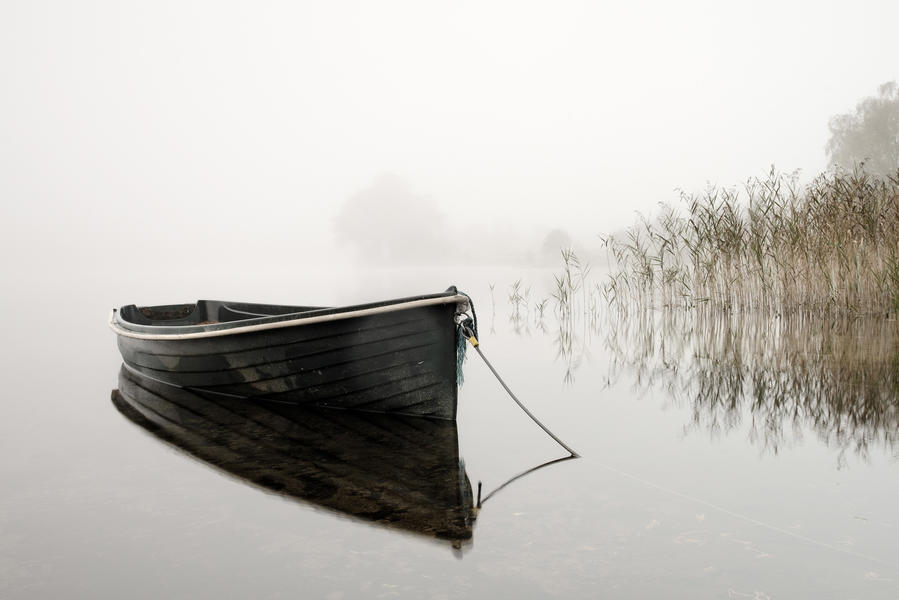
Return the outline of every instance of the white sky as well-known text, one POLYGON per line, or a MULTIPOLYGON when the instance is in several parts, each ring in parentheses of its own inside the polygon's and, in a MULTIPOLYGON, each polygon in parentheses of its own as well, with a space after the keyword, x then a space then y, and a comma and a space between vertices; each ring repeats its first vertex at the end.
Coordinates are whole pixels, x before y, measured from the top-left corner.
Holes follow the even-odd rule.
POLYGON ((331 219, 343 201, 385 171, 399 175, 449 213, 509 229, 565 228, 579 238, 629 225, 635 210, 652 211, 658 201, 675 200, 675 188, 698 190, 708 181, 732 185, 776 167, 810 176, 824 168, 828 118, 851 109, 882 82, 899 78, 899 2, 484 2, 190 2, 53 2, 4 0, 0 2, 0 182, 4 263, 10 265, 14 255, 95 257, 107 251, 175 257, 199 250, 199 260, 215 260, 228 245, 247 248, 259 258, 269 251, 298 253, 331 238, 331 219))

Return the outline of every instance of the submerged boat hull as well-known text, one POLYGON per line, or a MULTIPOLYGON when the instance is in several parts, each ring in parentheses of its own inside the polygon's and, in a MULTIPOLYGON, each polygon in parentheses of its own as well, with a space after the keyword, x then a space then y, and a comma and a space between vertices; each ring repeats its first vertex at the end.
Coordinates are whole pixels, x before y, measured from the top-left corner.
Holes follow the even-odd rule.
POLYGON ((457 296, 453 288, 443 294, 337 309, 308 309, 220 302, 152 308, 123 307, 113 315, 112 323, 126 367, 140 375, 207 395, 259 399, 315 406, 420 416, 451 420, 456 419, 457 387, 456 313, 467 307, 464 296, 457 296))

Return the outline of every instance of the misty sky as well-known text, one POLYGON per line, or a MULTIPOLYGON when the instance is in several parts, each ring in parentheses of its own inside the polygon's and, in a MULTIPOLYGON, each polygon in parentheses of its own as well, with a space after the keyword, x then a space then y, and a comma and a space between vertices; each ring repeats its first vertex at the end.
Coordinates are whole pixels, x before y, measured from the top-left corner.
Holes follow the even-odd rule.
POLYGON ((261 261, 268 252, 320 260, 333 232, 333 221, 342 204, 385 172, 398 176, 450 218, 513 231, 565 229, 578 238, 629 225, 634 213, 676 198, 674 189, 699 190, 708 181, 732 185, 776 167, 810 176, 824 169, 829 117, 850 110, 885 81, 899 78, 899 2, 451 2, 55 2, 3 0, 0 4, 0 191, 3 201, 3 261, 9 268, 21 255, 92 259, 107 253, 173 259, 194 252, 202 262, 244 253, 261 261))

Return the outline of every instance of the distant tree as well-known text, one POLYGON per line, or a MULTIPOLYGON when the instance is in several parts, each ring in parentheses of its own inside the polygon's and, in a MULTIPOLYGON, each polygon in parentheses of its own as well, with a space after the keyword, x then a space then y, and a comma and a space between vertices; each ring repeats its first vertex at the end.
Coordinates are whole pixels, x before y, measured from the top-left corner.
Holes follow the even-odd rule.
POLYGON ((552 229, 544 238, 540 250, 541 257, 544 262, 549 262, 554 263, 560 260, 562 250, 568 250, 572 245, 572 240, 570 235, 565 231, 561 229, 552 229))
POLYGON ((899 166, 899 88, 893 80, 879 86, 877 96, 867 97, 858 103, 854 113, 841 114, 833 117, 829 123, 831 137, 826 146, 830 165, 851 168, 863 161, 868 171, 883 175, 895 175, 899 166))
POLYGON ((429 198, 416 194, 402 178, 388 173, 377 177, 370 185, 349 197, 338 212, 334 221, 334 229, 338 242, 353 249, 358 259, 365 263, 401 264, 444 261, 454 255, 454 245, 446 219, 435 202, 429 198))

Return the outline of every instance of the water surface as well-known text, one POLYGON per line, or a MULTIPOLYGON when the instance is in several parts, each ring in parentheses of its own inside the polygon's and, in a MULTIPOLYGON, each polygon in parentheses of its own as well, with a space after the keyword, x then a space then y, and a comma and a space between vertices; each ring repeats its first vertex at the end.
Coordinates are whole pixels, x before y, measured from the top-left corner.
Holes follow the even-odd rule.
MULTIPOLYGON (((559 320, 550 301, 541 320, 534 305, 550 295, 551 273, 511 269, 370 272, 353 281, 330 273, 297 278, 262 272, 239 279, 202 271, 184 283, 132 274, 116 281, 84 272, 27 280, 25 299, 3 299, 6 314, 14 314, 3 351, 7 385, 0 436, 0 528, 0 596, 10 598, 410 597, 899 598, 897 409, 896 322, 869 320, 841 323, 789 319, 765 320, 597 314, 559 320), (186 451, 124 417, 110 399, 119 382, 119 357, 105 319, 113 304, 182 302, 201 297, 318 304, 354 302, 441 290, 452 283, 472 294, 477 304, 483 350, 522 400, 583 457, 539 469, 494 493, 456 537, 388 522, 401 518, 372 509, 362 516, 341 505, 339 484, 313 498, 289 490, 308 468, 254 453, 258 465, 235 456, 228 470, 201 453, 186 451), (510 288, 518 279, 531 288, 528 303, 509 302, 510 288), (252 480, 261 463, 275 470, 275 479, 252 480)), ((409 443, 420 444, 422 462, 442 466, 403 484, 424 494, 449 482, 475 497, 480 481, 484 498, 519 473, 566 455, 515 406, 474 353, 469 353, 456 429, 434 434, 434 445, 413 439, 397 451, 413 457, 409 443)), ((386 495, 407 476, 389 469, 378 474, 386 495)), ((428 500, 414 509, 429 514, 428 500)), ((228 437, 216 442, 227 451, 228 437)))

